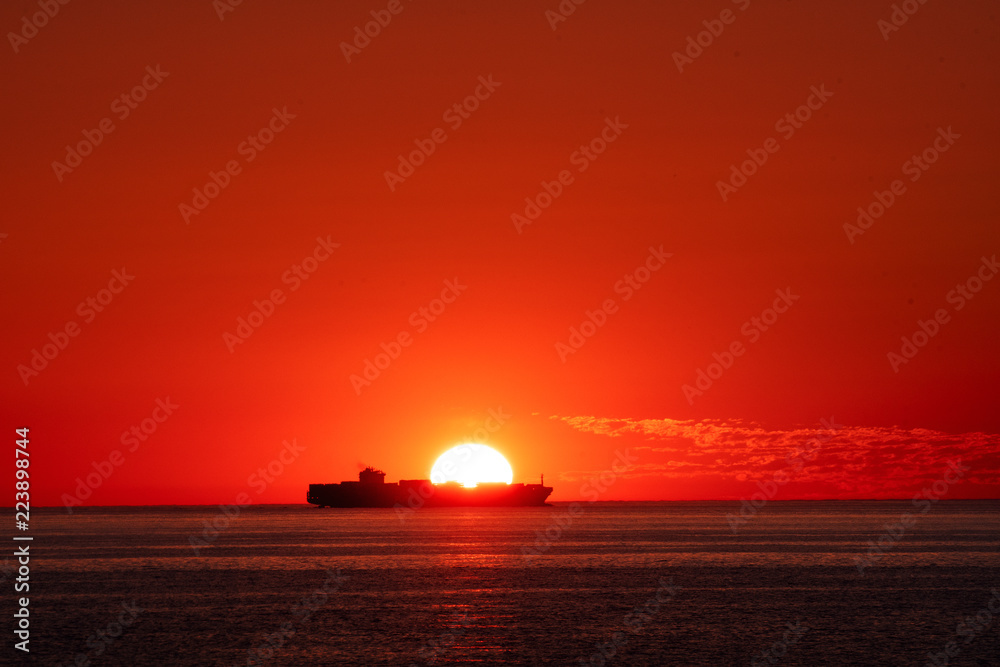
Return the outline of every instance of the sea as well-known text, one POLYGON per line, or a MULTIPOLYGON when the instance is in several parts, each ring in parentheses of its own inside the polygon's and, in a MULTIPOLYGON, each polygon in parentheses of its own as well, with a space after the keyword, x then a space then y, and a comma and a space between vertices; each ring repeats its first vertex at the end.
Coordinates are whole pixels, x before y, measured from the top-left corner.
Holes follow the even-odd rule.
MULTIPOLYGON (((907 501, 772 501, 755 508, 735 502, 600 502, 521 508, 323 509, 305 505, 230 507, 107 507, 33 510, 30 547, 30 593, 6 594, 5 664, 80 665, 941 665, 1000 665, 1000 501, 943 501, 918 507, 907 501), (16 651, 11 614, 18 596, 29 597, 30 652, 16 651)), ((13 546, 0 564, 4 587, 10 592, 16 578, 13 546)))

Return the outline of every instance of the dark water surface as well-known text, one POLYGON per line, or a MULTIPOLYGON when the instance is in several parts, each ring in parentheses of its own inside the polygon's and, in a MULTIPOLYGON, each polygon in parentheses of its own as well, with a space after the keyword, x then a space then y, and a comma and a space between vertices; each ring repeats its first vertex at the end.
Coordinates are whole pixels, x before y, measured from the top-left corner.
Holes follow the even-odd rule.
MULTIPOLYGON (((225 521, 216 507, 102 508, 34 511, 31 579, 32 663, 57 665, 80 664, 138 665, 618 664, 623 665, 921 665, 955 641, 948 665, 1000 665, 1000 612, 1000 599, 989 602, 1000 585, 1000 501, 940 501, 903 531, 886 529, 915 508, 909 502, 770 502, 734 533, 725 519, 736 503, 583 503, 581 515, 571 518, 566 503, 544 508, 424 509, 403 517, 392 510, 322 510, 303 505, 251 507, 225 521), (205 538, 204 521, 225 527, 197 556, 190 538, 205 538), (881 556, 862 570, 856 564, 882 536, 881 556), (538 544, 538 531, 547 532, 553 541, 538 544), (523 550, 540 547, 538 555, 526 557, 523 550)), ((12 574, 4 567, 4 587, 12 585, 12 574)))

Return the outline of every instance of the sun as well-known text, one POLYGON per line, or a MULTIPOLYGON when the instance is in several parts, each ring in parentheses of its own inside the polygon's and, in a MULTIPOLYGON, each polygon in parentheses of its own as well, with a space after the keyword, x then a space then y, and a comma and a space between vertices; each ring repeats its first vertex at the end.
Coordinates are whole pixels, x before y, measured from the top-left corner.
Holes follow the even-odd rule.
POLYGON ((467 443, 453 447, 442 454, 433 465, 431 472, 431 481, 435 484, 456 481, 467 487, 473 487, 480 483, 495 482, 510 484, 513 479, 513 471, 507 460, 497 450, 482 444, 467 443))

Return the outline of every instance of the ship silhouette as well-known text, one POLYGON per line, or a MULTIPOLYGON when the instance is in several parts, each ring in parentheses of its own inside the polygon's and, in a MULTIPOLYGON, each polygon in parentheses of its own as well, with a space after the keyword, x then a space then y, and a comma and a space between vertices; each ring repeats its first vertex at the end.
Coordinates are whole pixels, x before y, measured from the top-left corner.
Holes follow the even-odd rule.
POLYGON ((554 488, 544 486, 544 476, 541 484, 480 483, 473 487, 467 487, 455 482, 432 484, 430 480, 401 480, 397 483, 385 483, 385 472, 371 467, 367 467, 360 472, 358 481, 345 481, 340 483, 310 484, 306 499, 308 503, 323 507, 351 508, 436 507, 543 506, 554 488))

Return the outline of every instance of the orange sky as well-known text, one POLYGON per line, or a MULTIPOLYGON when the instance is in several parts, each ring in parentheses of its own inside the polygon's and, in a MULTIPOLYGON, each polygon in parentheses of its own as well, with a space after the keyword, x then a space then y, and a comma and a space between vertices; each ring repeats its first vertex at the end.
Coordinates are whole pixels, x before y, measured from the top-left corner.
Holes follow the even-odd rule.
POLYGON ((302 502, 308 483, 353 479, 364 463, 384 468, 390 479, 426 477, 437 454, 489 423, 488 441, 511 460, 516 479, 554 484, 553 500, 571 500, 627 446, 637 459, 601 499, 741 498, 788 464, 788 456, 817 436, 830 436, 778 497, 909 497, 941 476, 957 456, 972 467, 948 497, 998 497, 1000 415, 996 406, 1000 280, 992 280, 997 253, 998 27, 991 3, 927 3, 891 31, 892 3, 586 2, 559 22, 552 2, 243 3, 225 12, 203 0, 180 3, 69 3, 31 29, 36 2, 7 2, 0 10, 8 45, 3 68, 4 201, 0 261, 4 273, 3 424, 31 428, 33 502, 60 505, 95 468, 112 471, 84 504, 221 503, 249 490, 256 502, 302 502), (284 452, 282 472, 261 488, 255 474, 284 452), (347 47, 366 22, 382 19, 374 37, 347 47), (878 216, 855 230, 859 206, 878 216), (843 425, 830 435, 820 420, 843 425))

